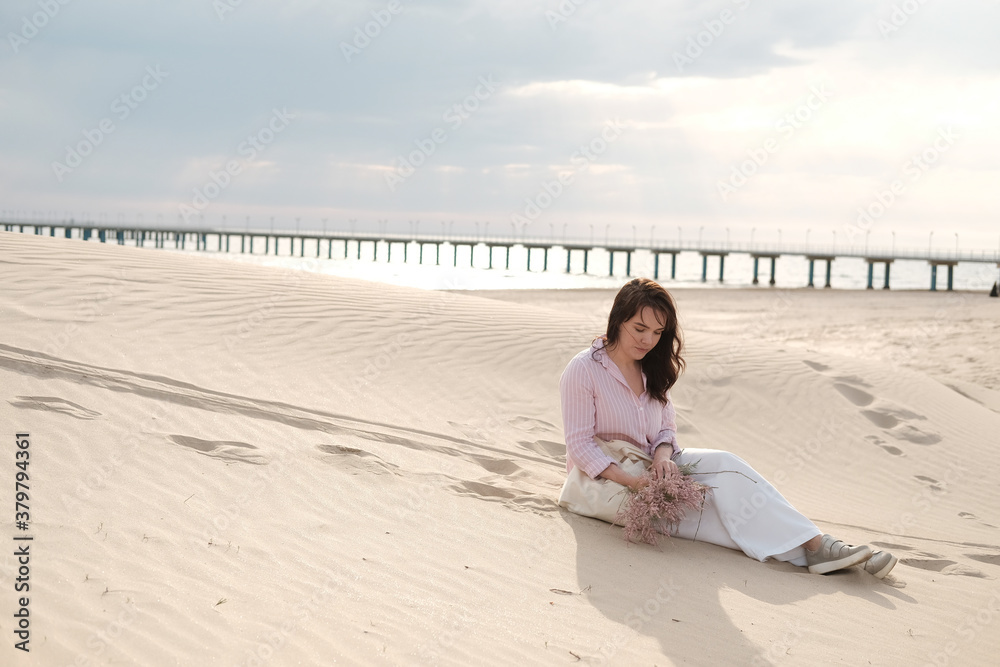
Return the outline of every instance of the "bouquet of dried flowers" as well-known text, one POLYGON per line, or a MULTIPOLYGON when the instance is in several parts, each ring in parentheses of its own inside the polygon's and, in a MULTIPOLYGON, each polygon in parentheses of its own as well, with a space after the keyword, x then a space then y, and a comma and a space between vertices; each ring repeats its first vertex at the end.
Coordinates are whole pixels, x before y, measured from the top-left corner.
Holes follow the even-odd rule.
POLYGON ((627 488, 627 495, 618 512, 618 519, 624 526, 623 535, 628 542, 640 541, 653 545, 657 545, 657 524, 669 531, 684 518, 686 509, 702 510, 706 494, 711 487, 698 483, 691 477, 698 462, 679 466, 673 473, 658 479, 653 478, 647 470, 649 482, 637 491, 627 488))

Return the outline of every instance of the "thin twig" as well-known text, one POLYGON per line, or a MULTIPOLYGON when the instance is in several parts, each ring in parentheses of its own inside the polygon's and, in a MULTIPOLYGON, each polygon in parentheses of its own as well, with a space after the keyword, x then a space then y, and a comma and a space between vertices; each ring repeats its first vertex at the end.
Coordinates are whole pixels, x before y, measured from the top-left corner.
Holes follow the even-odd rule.
POLYGON ((709 474, 730 473, 740 474, 756 484, 757 481, 743 473, 739 471, 731 470, 722 470, 724 471, 708 472, 692 472, 686 474, 693 475, 705 475, 709 474))

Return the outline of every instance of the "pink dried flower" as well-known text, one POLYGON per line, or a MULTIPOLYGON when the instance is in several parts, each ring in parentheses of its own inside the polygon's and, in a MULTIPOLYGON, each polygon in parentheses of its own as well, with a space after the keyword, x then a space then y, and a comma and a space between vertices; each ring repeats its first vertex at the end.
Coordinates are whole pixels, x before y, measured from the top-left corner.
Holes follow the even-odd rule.
POLYGON ((658 524, 667 533, 684 518, 686 509, 702 510, 706 492, 711 487, 698 483, 686 475, 691 473, 690 467, 683 473, 676 470, 664 477, 654 480, 647 470, 648 483, 638 491, 629 491, 618 513, 618 519, 624 525, 623 536, 628 541, 640 541, 656 546, 659 532, 655 529, 658 524))

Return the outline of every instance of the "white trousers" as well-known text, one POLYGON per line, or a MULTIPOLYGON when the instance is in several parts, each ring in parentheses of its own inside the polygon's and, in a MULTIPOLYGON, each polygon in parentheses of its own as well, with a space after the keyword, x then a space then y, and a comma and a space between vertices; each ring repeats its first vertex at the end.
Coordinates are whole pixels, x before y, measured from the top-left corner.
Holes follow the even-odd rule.
POLYGON ((685 519, 669 533, 677 537, 710 543, 742 551, 747 555, 761 561, 771 558, 801 566, 806 565, 803 543, 823 533, 812 522, 799 512, 767 481, 741 458, 729 452, 711 449, 685 448, 672 459, 679 465, 697 462, 693 479, 710 487, 702 512, 687 509, 685 519))

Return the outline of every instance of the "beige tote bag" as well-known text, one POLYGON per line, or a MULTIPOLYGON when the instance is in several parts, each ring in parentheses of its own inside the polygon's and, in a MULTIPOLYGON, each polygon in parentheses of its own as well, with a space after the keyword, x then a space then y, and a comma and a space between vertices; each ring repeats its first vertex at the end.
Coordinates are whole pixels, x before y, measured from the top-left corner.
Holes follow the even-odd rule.
MULTIPOLYGON (((622 525, 617 518, 617 513, 628 492, 626 487, 616 482, 604 478, 592 479, 579 467, 575 466, 568 474, 560 493, 558 505, 576 514, 596 518, 617 525, 622 525)), ((595 441, 605 453, 614 459, 623 470, 633 475, 642 475, 653 460, 641 449, 626 441, 620 440, 605 441, 595 436, 595 441)))

